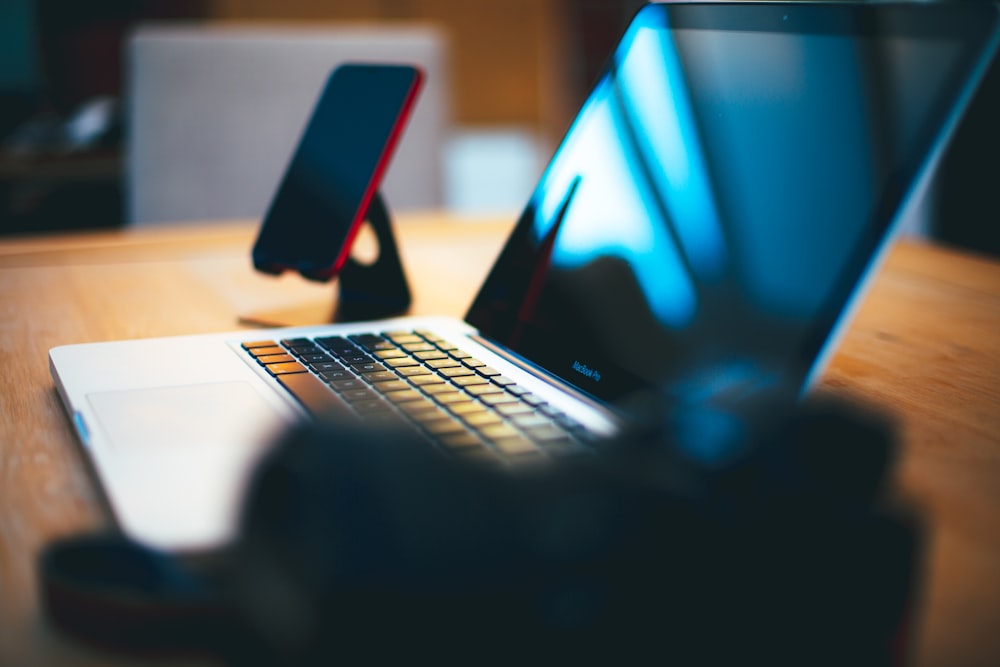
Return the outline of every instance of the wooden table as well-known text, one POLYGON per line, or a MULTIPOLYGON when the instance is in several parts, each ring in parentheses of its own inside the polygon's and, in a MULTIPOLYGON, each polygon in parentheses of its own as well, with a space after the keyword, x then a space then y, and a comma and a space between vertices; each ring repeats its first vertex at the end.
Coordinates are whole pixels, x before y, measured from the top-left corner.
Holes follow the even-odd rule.
MULTIPOLYGON (((334 289, 291 276, 275 279, 254 273, 248 259, 255 225, 237 222, 17 239, 0 242, 0 348, 4 381, 0 397, 0 664, 126 664, 130 661, 75 644, 51 630, 40 611, 35 580, 35 558, 42 545, 59 536, 106 526, 110 522, 53 387, 46 362, 49 347, 66 343, 235 330, 240 316, 293 306, 293 324, 328 313, 334 289)), ((895 246, 820 385, 823 389, 861 401, 896 417, 903 446, 896 487, 919 504, 931 529, 914 652, 918 665, 1000 665, 1000 263, 907 241, 895 246)), ((461 316, 510 229, 514 217, 472 223, 443 216, 410 216, 401 219, 396 229, 415 296, 412 313, 461 316)))

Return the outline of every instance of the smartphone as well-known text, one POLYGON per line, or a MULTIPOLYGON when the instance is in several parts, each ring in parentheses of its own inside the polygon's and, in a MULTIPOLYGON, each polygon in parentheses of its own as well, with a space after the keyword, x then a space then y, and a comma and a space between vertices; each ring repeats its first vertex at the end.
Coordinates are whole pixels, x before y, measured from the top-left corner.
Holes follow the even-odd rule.
POLYGON ((368 206, 377 189, 414 104, 423 80, 423 72, 414 65, 347 63, 336 68, 328 78, 275 195, 264 217, 252 254, 255 268, 265 273, 279 274, 286 270, 295 270, 308 279, 326 281, 337 275, 349 256, 353 240, 364 220, 368 206))

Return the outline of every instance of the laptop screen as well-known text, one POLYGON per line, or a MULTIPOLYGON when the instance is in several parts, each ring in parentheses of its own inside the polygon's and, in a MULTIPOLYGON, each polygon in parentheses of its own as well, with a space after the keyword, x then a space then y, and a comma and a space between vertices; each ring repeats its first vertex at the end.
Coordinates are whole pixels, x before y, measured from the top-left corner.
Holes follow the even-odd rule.
POLYGON ((485 336, 593 396, 613 401, 637 389, 655 387, 686 400, 745 386, 778 382, 802 387, 915 181, 956 119, 996 41, 996 10, 992 4, 915 5, 776 3, 684 4, 647 5, 637 14, 542 177, 514 231, 465 319, 485 336))

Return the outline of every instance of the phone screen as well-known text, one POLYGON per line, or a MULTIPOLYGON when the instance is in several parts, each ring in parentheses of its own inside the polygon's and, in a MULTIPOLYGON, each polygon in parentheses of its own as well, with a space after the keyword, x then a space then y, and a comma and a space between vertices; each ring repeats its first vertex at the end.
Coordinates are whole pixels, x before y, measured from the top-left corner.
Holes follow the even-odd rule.
POLYGON ((377 189, 422 82, 422 72, 414 66, 352 63, 339 66, 330 75, 264 219, 253 250, 254 265, 260 271, 277 274, 287 269, 295 270, 311 280, 328 280, 338 273, 349 255, 352 241, 364 219, 370 201, 377 189))

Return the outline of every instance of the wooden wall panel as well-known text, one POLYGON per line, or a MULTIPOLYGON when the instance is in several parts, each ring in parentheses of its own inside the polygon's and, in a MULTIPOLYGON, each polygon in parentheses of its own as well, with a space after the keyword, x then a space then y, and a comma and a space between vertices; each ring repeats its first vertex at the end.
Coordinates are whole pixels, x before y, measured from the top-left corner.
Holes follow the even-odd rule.
POLYGON ((565 19, 564 0, 505 0, 501 2, 475 2, 456 0, 351 0, 347 2, 320 2, 313 0, 208 0, 208 16, 213 19, 246 20, 429 21, 441 25, 448 36, 452 59, 450 76, 453 95, 453 116, 457 123, 465 125, 526 125, 546 134, 559 133, 568 121, 564 100, 565 19))
POLYGON ((238 19, 320 19, 324 18, 343 19, 364 19, 377 18, 382 4, 379 0, 354 0, 327 2, 316 0, 208 0, 208 10, 210 15, 217 18, 238 19))

